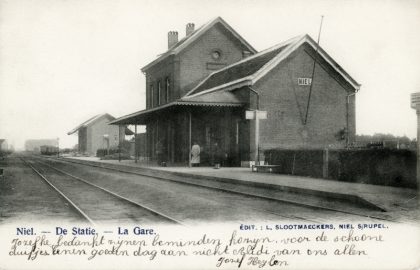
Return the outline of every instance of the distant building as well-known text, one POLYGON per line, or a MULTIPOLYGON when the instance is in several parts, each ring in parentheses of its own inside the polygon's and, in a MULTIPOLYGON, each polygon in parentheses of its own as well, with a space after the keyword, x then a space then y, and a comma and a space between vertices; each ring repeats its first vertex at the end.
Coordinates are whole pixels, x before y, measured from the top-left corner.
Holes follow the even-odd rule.
POLYGON ((141 69, 146 76, 146 109, 115 119, 112 124, 146 125, 146 145, 148 157, 156 160, 159 148, 159 153, 164 152, 164 160, 172 162, 188 162, 192 142, 197 142, 202 149, 201 156, 202 163, 210 162, 216 154, 222 152, 227 165, 238 166, 253 160, 257 156, 256 135, 256 121, 251 119, 256 109, 266 112, 267 119, 259 121, 259 148, 261 153, 264 149, 280 148, 289 149, 334 147, 343 148, 355 139, 355 94, 361 86, 308 35, 299 36, 274 46, 259 53, 231 27, 219 17, 196 29, 190 22, 186 27, 186 36, 178 42, 178 32, 168 32, 168 50, 152 62, 141 69))
POLYGON ((84 154, 92 156, 96 155, 98 149, 105 149, 113 147, 118 147, 120 141, 122 141, 125 139, 125 135, 132 135, 133 133, 125 126, 121 126, 109 125, 110 120, 111 121, 116 119, 108 113, 97 115, 89 119, 76 127, 69 132, 68 131, 68 135, 78 132, 78 152, 84 154))
POLYGON ((30 139, 25 141, 25 150, 27 151, 36 152, 40 152, 41 146, 47 146, 58 147, 58 140, 57 138, 55 139, 30 139))
POLYGON ((8 150, 8 145, 6 139, 0 139, 0 150, 1 150, 5 151, 8 150))

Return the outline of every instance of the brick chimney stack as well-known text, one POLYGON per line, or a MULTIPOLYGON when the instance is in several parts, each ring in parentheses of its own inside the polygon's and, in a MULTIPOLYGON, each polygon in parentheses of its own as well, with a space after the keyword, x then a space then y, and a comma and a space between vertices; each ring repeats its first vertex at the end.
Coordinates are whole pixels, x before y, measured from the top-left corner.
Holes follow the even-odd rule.
POLYGON ((195 23, 188 23, 186 26, 186 36, 188 36, 193 32, 194 32, 195 25, 193 24, 195 23))
POLYGON ((176 31, 169 31, 168 34, 168 49, 172 47, 172 46, 178 42, 178 32, 176 31))

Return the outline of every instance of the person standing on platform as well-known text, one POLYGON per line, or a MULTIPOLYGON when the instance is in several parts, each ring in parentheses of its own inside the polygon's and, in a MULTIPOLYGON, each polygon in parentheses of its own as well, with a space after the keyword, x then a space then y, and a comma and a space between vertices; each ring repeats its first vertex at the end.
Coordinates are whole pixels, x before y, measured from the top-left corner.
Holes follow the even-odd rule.
POLYGON ((196 143, 198 142, 194 142, 191 151, 191 163, 192 167, 199 167, 200 165, 200 146, 196 143))

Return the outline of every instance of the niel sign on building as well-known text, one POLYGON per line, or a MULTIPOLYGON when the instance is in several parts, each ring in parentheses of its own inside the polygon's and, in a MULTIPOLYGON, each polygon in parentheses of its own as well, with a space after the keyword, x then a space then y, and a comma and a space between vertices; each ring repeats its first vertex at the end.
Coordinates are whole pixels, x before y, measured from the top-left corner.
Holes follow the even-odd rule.
POLYGON ((311 85, 312 79, 313 78, 298 78, 298 85, 308 86, 311 85))

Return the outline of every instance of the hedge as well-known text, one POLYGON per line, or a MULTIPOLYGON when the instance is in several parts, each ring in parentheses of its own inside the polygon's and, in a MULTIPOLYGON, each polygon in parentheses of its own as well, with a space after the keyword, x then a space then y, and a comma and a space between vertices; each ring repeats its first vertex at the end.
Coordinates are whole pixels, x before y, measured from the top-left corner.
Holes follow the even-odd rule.
POLYGON ((327 178, 341 181, 389 186, 417 188, 416 173, 416 152, 408 150, 390 149, 343 150, 328 150, 328 159, 324 163, 325 150, 294 150, 273 149, 265 151, 265 161, 272 165, 280 165, 278 173, 313 177, 320 178, 324 177, 323 170, 328 165, 327 178))

